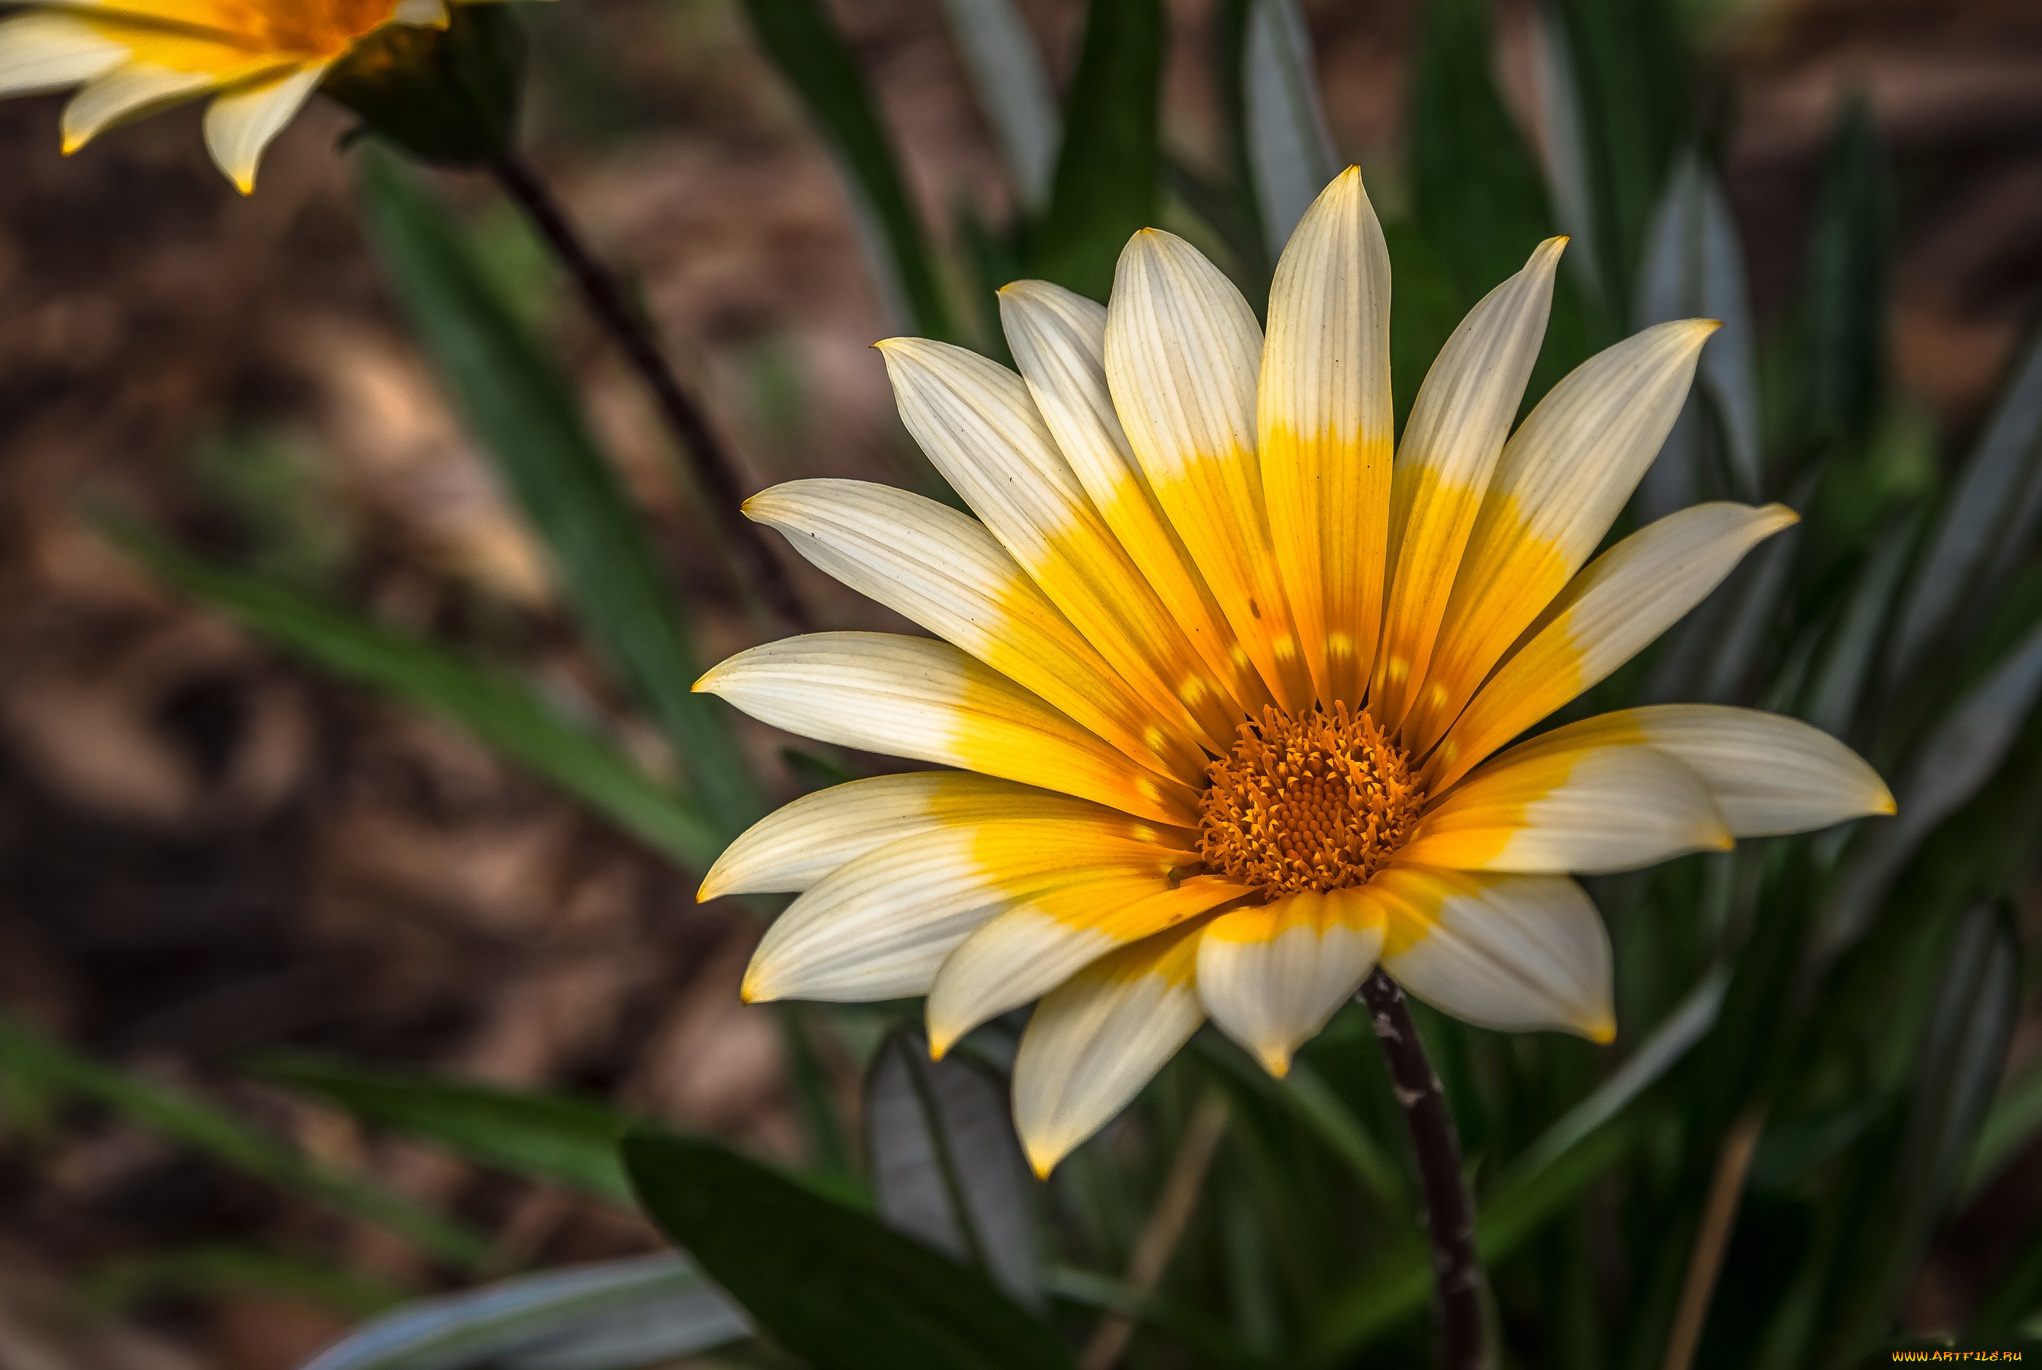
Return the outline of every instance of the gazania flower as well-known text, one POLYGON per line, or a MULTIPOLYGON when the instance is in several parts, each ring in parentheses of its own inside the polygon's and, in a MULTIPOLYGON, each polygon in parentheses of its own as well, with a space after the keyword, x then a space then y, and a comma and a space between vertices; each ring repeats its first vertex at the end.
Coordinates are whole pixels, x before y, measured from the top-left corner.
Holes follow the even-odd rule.
POLYGON ((217 165, 245 193, 251 193, 261 153, 301 108, 330 68, 370 35, 390 24, 447 26, 447 4, 470 0, 46 0, 0 23, 0 97, 81 87, 63 112, 63 147, 68 155, 112 125, 186 100, 213 94, 204 122, 206 143, 217 165))
POLYGON ((1424 380, 1393 462, 1388 254, 1356 171, 1326 189, 1288 244, 1273 283, 1266 340, 1238 290, 1182 239, 1146 230, 1123 251, 1107 309, 1040 281, 1008 286, 1001 315, 1020 376, 962 349, 914 338, 881 344, 906 426, 979 518, 895 489, 843 480, 797 480, 746 505, 822 569, 937 635, 819 632, 739 653, 697 683, 768 723, 842 745, 957 767, 854 781, 799 799, 751 828, 714 865, 700 893, 800 891, 758 948, 743 987, 747 999, 883 1000, 923 994, 935 1053, 988 1019, 1038 999, 1014 1063, 1015 1120, 1042 1174, 1122 1107, 1208 1017, 1278 1075, 1377 964, 1434 1007, 1487 1027, 1613 1037, 1610 947, 1600 917, 1569 872, 1607 872, 1894 808, 1879 777, 1842 745, 1800 722, 1752 710, 1677 704, 1604 714, 1504 746, 1606 676, 1697 603, 1754 544, 1796 521, 1784 507, 1709 503, 1663 518, 1589 560, 1667 435, 1713 323, 1686 321, 1651 328, 1584 363, 1509 432, 1542 339, 1562 239, 1549 241, 1467 315, 1424 380))

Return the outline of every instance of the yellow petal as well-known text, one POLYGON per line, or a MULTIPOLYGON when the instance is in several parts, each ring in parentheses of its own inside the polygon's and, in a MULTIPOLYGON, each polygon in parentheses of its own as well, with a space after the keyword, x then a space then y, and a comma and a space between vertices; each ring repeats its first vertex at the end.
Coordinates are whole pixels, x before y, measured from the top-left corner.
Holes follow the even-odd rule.
POLYGON ((1142 698, 1103 660, 983 525, 963 513, 908 492, 860 481, 820 479, 790 482, 753 496, 744 507, 749 517, 781 531, 804 557, 845 584, 946 639, 1035 694, 1144 765, 1194 785, 1204 777, 1205 755, 1189 737, 1158 725, 1142 698))
POLYGON ((1390 511, 1390 583, 1368 707, 1379 723, 1394 729, 1402 723, 1413 692, 1426 677, 1435 641, 1468 538, 1542 342, 1558 260, 1567 239, 1554 238, 1539 246, 1523 270, 1491 291, 1457 327, 1428 374, 1416 398, 1395 463, 1390 511))
POLYGON ((1607 931, 1593 905, 1575 881, 1558 876, 1478 874, 1399 865, 1379 873, 1370 886, 1381 894, 1388 922, 1381 964, 1407 991, 1436 1008, 1480 1026, 1509 1031, 1549 1029, 1573 1032, 1600 1043, 1613 1040, 1612 957, 1607 931))
POLYGON ((1206 927, 1198 949, 1197 982, 1200 999, 1216 1026, 1254 1055, 1273 1075, 1286 1076, 1295 1050, 1314 1035, 1355 992, 1375 965, 1384 941, 1386 914, 1382 895, 1366 886, 1354 889, 1300 893, 1263 906, 1224 912, 1206 927))
POLYGON ((1151 489, 1271 693, 1293 712, 1309 706, 1314 689, 1281 583, 1270 535, 1256 445, 1256 398, 1262 341, 1254 315, 1233 285, 1186 241, 1159 230, 1143 230, 1121 252, 1108 311, 1105 360, 1114 406, 1151 489))
POLYGON ((920 339, 896 339, 881 344, 902 420, 924 451, 998 539, 1086 639, 1148 702, 1152 721, 1212 746, 1231 735, 1232 715, 1213 692, 1210 674, 1172 616, 1119 545, 1056 447, 1020 377, 964 349, 920 339))
MULTIPOLYGON (((874 777, 847 782, 801 797, 766 816, 733 841, 712 865, 697 894, 702 901, 738 894, 805 891, 853 859, 903 839, 944 828, 973 825, 997 818, 1059 818, 1108 822, 1116 811, 1071 797, 982 775, 948 771, 923 771, 874 777)), ((1196 836, 1186 831, 1181 838, 1168 839, 1173 845, 1191 846, 1196 836)))
POLYGON ((1895 813, 1894 797, 1876 772, 1844 744, 1800 720, 1758 710, 1701 704, 1654 705, 1601 715, 1553 730, 1538 740, 1556 745, 1587 745, 1613 736, 1634 735, 1683 762, 1705 783, 1733 833, 1742 838, 1813 830, 1857 817, 1895 813))
POLYGON ((1631 535, 1583 570, 1526 631, 1525 640, 1494 672, 1425 763, 1427 791, 1438 794, 1491 752, 1607 676, 1703 599, 1754 544, 1796 522, 1799 517, 1781 505, 1757 507, 1713 502, 1677 512, 1631 535))
POLYGON ((1093 962, 1039 1003, 1020 1042, 1013 1073, 1015 1124, 1036 1174, 1046 1178, 1055 1165, 1120 1111, 1195 1032, 1204 1018, 1195 987, 1196 956, 1203 920, 1191 920, 1093 962))
POLYGON ((718 695, 745 712, 777 727, 839 745, 946 764, 1082 797, 1162 822, 1195 827, 1198 803, 1192 790, 1142 767, 1011 681, 946 643, 886 634, 818 633, 785 639, 740 653, 708 672, 694 688, 718 695))
POLYGON ((1069 886, 1137 879, 1162 884, 1170 872, 1196 858, 1158 840, 1154 831, 1116 814, 1111 820, 999 819, 926 832, 882 846, 841 866, 793 902, 764 936, 746 973, 742 993, 751 1002, 788 998, 863 1001, 925 994, 948 954, 964 937, 1018 901, 1069 886))
POLYGON ((1252 660, 1238 643, 1214 597, 1158 505, 1133 454, 1113 406, 1105 369, 1106 308, 1049 281, 1020 281, 1000 290, 1000 311, 1006 338, 1043 420, 1101 516, 1179 624, 1212 674, 1211 693, 1222 700, 1228 720, 1240 717, 1273 703, 1252 660))
POLYGON ((1372 664, 1382 612, 1394 434, 1390 371, 1390 264, 1385 240, 1357 170, 1352 167, 1324 190, 1299 223, 1277 267, 1270 297, 1268 335, 1261 362, 1258 413, 1261 473, 1274 552, 1319 699, 1360 704, 1372 664))
POLYGON ((966 938, 943 964, 931 989, 926 1010, 931 1051, 939 1057, 960 1037, 985 1021, 1040 997, 1104 955, 1224 904, 1248 896, 1250 890, 1214 877, 1193 877, 1173 886, 1167 878, 1144 876, 1065 887, 1016 903, 966 938))
POLYGON ((1507 443, 1469 538, 1423 687, 1405 723, 1405 743, 1420 751, 1430 747, 1472 696, 1488 671, 1593 553, 1664 443, 1688 393, 1701 347, 1717 326, 1713 320, 1660 324, 1600 353, 1557 384, 1507 443))
POLYGON ((1541 736, 1492 758, 1427 810, 1398 860, 1453 869, 1529 873, 1602 873, 1641 867, 1693 851, 1730 849, 1733 836, 1708 789, 1687 765, 1647 744, 1644 734, 1611 726, 1590 741, 1561 732, 1541 736))

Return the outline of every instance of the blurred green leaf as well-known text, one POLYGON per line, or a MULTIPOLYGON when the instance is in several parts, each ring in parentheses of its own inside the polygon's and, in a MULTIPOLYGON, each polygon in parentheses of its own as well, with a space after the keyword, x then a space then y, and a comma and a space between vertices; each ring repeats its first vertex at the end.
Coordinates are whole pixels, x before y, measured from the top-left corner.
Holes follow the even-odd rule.
POLYGON ((1845 104, 1830 140, 1805 267, 1804 297, 1798 355, 1802 370, 1800 428, 1803 441, 1819 443, 1856 439, 1868 432, 1877 414, 1885 375, 1892 204, 1887 155, 1867 100, 1858 95, 1845 104))
POLYGON ((2042 1128, 2042 1068, 2032 1068, 1996 1098, 1983 1125, 1960 1186, 1961 1192, 1969 1198, 1993 1180, 2006 1163, 2031 1143, 2042 1128))
POLYGON ((686 801, 662 788, 598 737, 564 720, 527 685, 505 672, 470 662, 438 646, 382 627, 268 581, 206 564, 185 554, 123 516, 101 512, 99 524, 122 549, 165 583, 237 619, 255 633, 336 676, 372 688, 456 724, 508 759, 555 784, 635 836, 687 866, 705 870, 725 843, 721 832, 686 801))
POLYGON ((1062 131, 1061 120, 1036 41, 1012 0, 942 0, 944 13, 985 116, 1001 146, 1022 203, 1031 210, 1039 210, 1049 198, 1062 131))
POLYGON ((442 1145, 468 1159, 522 1176, 560 1184, 600 1199, 629 1206, 634 1196, 616 1153, 617 1141, 636 1120, 591 1100, 406 1072, 379 1070, 310 1054, 290 1052, 264 1055, 250 1064, 256 1075, 322 1099, 367 1122, 442 1145))
POLYGON ((114 1262, 92 1272, 77 1289, 75 1301, 79 1315, 92 1320, 129 1316, 139 1305, 168 1296, 207 1296, 252 1294, 293 1299, 354 1318, 378 1313, 403 1300, 403 1291, 376 1277, 327 1262, 251 1247, 213 1245, 153 1251, 114 1262))
POLYGON ((2016 365, 1991 418, 1940 513, 1892 635, 1886 666, 1889 678, 1896 680, 1912 670, 1933 640, 1940 636, 1968 590, 1990 593, 1997 587, 1979 583, 1997 557, 2024 557, 2033 534, 2033 512, 2042 493, 2042 334, 2037 335, 2016 365))
POLYGON ((1084 38, 1065 109, 1063 143, 1058 157, 1049 208, 1030 236, 1028 257, 1033 272, 1101 301, 1107 298, 1120 252, 1134 233, 1155 223, 1163 174, 1160 129, 1162 78, 1166 41, 1165 15, 1160 0, 1093 0, 1087 10, 1084 38))
POLYGON ((1397 428, 1400 436, 1424 376, 1465 312, 1454 279, 1417 226, 1405 220, 1384 223, 1385 238, 1391 260, 1394 298, 1391 320, 1393 391, 1397 428))
POLYGON ((759 42, 798 95, 836 158, 864 219, 885 243, 883 290, 905 304, 913 328, 924 337, 953 338, 954 329, 928 237, 866 79, 821 0, 743 0, 759 42))
POLYGON ((1309 34, 1295 0, 1248 0, 1243 78, 1245 136, 1268 252, 1272 258, 1279 255, 1308 206, 1343 167, 1325 120, 1309 34))
POLYGON ((671 1253, 550 1271, 400 1307, 350 1333, 306 1363, 302 1370, 456 1370, 486 1366, 501 1370, 623 1370, 665 1363, 750 1336, 750 1321, 683 1258, 671 1253))
POLYGON ((1915 521, 1892 521, 1877 539, 1859 571, 1812 675, 1799 716, 1818 728, 1840 738, 1848 735, 1868 687, 1872 684, 1879 651, 1900 581, 1914 544, 1915 521))
POLYGON ((1278 1081, 1231 1040, 1209 1031, 1194 1040, 1201 1053, 1263 1108, 1273 1105, 1287 1111, 1303 1129, 1344 1162, 1385 1213, 1401 1215, 1410 1211, 1413 1200, 1402 1171, 1316 1071, 1306 1061, 1294 1061, 1289 1075, 1278 1081))
POLYGON ((787 1350, 831 1370, 922 1370, 1069 1370, 1074 1362, 1053 1335, 983 1279, 862 1213, 709 1141, 641 1131, 624 1139, 623 1156, 641 1200, 654 1219, 787 1350))
POLYGON ((717 702, 690 690, 700 671, 672 587, 616 473, 590 433, 573 390, 492 289, 443 207, 390 157, 374 154, 363 159, 362 192, 366 221, 385 272, 465 420, 492 461, 502 484, 550 550, 566 597, 599 652, 649 708, 672 743, 691 788, 718 826, 733 836, 763 811, 763 803, 717 702))
POLYGON ((396 1234, 435 1258, 463 1268, 481 1263, 489 1247, 481 1235, 371 1181, 333 1171, 311 1161, 285 1143, 184 1092, 141 1080, 99 1063, 21 1025, 0 1018, 0 1071, 28 1076, 49 1089, 96 1101, 133 1123, 256 1178, 317 1198, 331 1207, 396 1234))
POLYGON ((891 1226, 960 1261, 980 1269, 1017 1302, 1028 1307, 1040 1301, 1041 1253, 1033 1206, 1034 1182, 1013 1129, 1004 1082, 956 1052, 932 1062, 926 1039, 918 1032, 898 1029, 883 1042, 867 1074, 864 1095, 867 1156, 876 1207, 891 1226))

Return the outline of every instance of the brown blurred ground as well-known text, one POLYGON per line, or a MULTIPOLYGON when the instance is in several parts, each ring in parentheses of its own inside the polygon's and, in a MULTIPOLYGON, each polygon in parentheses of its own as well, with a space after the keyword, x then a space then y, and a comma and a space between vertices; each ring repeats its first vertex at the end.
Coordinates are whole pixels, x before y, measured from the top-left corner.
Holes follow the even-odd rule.
MULTIPOLYGON (((304 673, 152 589, 78 521, 81 495, 120 499, 221 555, 281 557, 289 572, 383 616, 522 661, 593 709, 611 702, 548 609, 543 574, 394 323, 353 223, 337 113, 315 109, 272 152, 260 195, 244 203, 205 164, 190 110, 125 129, 68 161, 56 154, 55 100, 0 103, 0 1008, 151 1077, 199 1087, 342 1166, 362 1167, 493 1232, 503 1267, 614 1254, 649 1242, 638 1225, 365 1137, 348 1122, 234 1080, 235 1061, 276 1043, 603 1093, 774 1149, 803 1145, 783 1094, 778 1029, 734 996, 752 930, 737 912, 693 905, 692 882, 453 737, 304 673)), ((900 478, 911 469, 869 341, 888 333, 829 167, 725 6, 700 0, 575 0, 549 22, 551 74, 536 153, 604 250, 633 265, 684 369, 741 441, 757 484, 801 472, 900 478)), ((1779 0, 1739 21, 1712 76, 1741 101, 1731 174, 1763 312, 1788 307, 1826 124, 1842 91, 1868 90, 1899 159, 1902 215, 1894 360, 1959 451, 2042 296, 2042 7, 2029 0, 1779 0)), ((81 1323, 67 1289, 116 1258, 228 1240, 341 1251, 398 1282, 432 1273, 403 1247, 90 1116, 43 1144, 0 1146, 0 1368, 284 1367, 339 1327, 335 1316, 273 1298, 170 1299, 81 1323)), ((1006 192, 931 0, 844 0, 839 10, 878 86, 932 219, 968 198, 996 212, 1006 192)), ((536 301, 592 390, 597 416, 648 503, 712 657, 753 638, 632 387, 565 299, 536 301)), ((1393 178, 1411 4, 1326 2, 1311 9, 1333 121, 1345 150, 1393 178)), ((1209 153, 1199 0, 1174 0, 1183 47, 1171 71, 1171 136, 1194 158, 1209 153)), ((1028 10, 1054 53, 1068 50, 1075 6, 1042 0, 1028 10)), ((867 612, 804 572, 801 583, 834 623, 868 622, 867 612)), ((488 233, 516 246, 479 186, 451 181, 488 233)), ((1926 1312, 1969 1268, 1954 1252, 1925 1281, 1926 1312)))

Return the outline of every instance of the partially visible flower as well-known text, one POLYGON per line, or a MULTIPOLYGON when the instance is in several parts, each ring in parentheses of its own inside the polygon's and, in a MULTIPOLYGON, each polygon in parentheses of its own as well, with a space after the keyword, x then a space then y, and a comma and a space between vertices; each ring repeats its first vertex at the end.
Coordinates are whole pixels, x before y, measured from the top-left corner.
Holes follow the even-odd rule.
POLYGON ((331 70, 370 37, 393 25, 447 27, 450 0, 47 0, 0 22, 0 97, 79 87, 63 115, 63 151, 73 153, 106 128, 187 100, 213 95, 204 123, 206 143, 217 165, 245 193, 252 192, 260 157, 331 70))
POLYGON ((1562 240, 1549 241, 1467 315, 1424 380, 1392 462, 1389 253, 1357 174, 1350 169, 1305 215, 1274 274, 1267 339, 1240 293, 1185 241, 1150 229, 1122 253, 1108 309, 1039 281, 1002 291, 1002 319, 1020 376, 958 347, 907 338, 882 345, 905 425, 979 518, 904 492, 852 481, 803 480, 756 495, 745 507, 824 570, 946 640, 830 632, 773 643, 730 658, 696 684, 770 724, 843 745, 958 767, 859 780, 797 800, 742 835, 709 872, 701 893, 801 892, 763 939, 744 981, 747 999, 883 1000, 926 994, 930 1042, 939 1054, 980 1023, 1039 998, 1014 1064, 1015 1121, 1041 1173, 1119 1110, 1208 1017, 1278 1074, 1377 965, 1431 1005, 1488 1028, 1614 1036, 1610 941, 1574 872, 1612 872, 1894 809, 1882 781, 1839 741, 1789 717, 1711 705, 1658 705, 1595 716, 1507 745, 1615 670, 1703 598, 1754 544, 1796 521, 1784 507, 1706 503, 1660 519, 1590 560, 1672 428, 1713 322, 1663 323, 1590 358, 1510 430, 1543 337, 1562 240))

